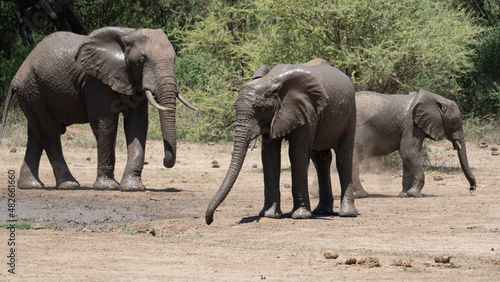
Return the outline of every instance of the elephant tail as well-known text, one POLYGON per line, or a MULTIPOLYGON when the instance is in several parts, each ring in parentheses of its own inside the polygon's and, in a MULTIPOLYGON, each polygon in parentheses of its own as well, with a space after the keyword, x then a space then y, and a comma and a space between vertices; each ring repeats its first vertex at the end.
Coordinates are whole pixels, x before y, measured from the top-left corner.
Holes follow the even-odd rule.
POLYGON ((0 144, 1 146, 2 137, 6 121, 8 113, 8 109, 10 105, 13 95, 13 93, 12 88, 9 88, 9 91, 5 99, 4 105, 5 104, 2 118, 2 122, 0 132, 0 144))

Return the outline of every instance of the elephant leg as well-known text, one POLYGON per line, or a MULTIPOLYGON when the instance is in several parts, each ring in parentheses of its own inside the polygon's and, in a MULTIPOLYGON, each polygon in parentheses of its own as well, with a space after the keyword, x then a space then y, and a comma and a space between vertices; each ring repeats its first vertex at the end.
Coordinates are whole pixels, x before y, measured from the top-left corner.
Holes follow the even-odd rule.
POLYGON ((88 76, 84 85, 84 92, 87 112, 92 130, 97 142, 97 174, 96 179, 93 185, 93 189, 104 190, 118 190, 120 186, 114 177, 115 161, 115 150, 117 131, 118 120, 119 114, 122 110, 123 104, 120 99, 121 95, 111 90, 111 88, 92 76, 88 76))
POLYGON ((338 144, 341 144, 341 147, 335 148, 336 158, 336 164, 340 181, 341 189, 341 203, 340 207, 339 216, 344 217, 355 217, 359 214, 354 204, 353 183, 352 173, 353 155, 353 142, 348 140, 354 140, 354 131, 352 134, 348 134, 347 137, 345 136, 339 140, 338 144))
POLYGON ((62 148, 60 138, 58 138, 58 142, 54 142, 48 146, 44 146, 48 157, 53 169, 54 175, 56 179, 56 188, 61 189, 67 189, 69 190, 78 188, 80 185, 72 175, 63 156, 62 152, 62 148))
POLYGON ((353 154, 352 174, 353 184, 353 194, 355 198, 366 198, 370 196, 369 194, 362 186, 359 174, 360 174, 360 172, 359 168, 364 158, 361 151, 362 149, 355 147, 353 154))
POLYGON ((402 191, 400 192, 400 196, 403 197, 405 197, 407 192, 409 191, 412 186, 413 182, 413 181, 415 177, 413 173, 409 168, 409 166, 404 163, 403 166, 403 170, 402 187, 402 191))
POLYGON ((97 166, 97 176, 93 186, 94 189, 103 190, 119 190, 119 183, 114 179, 115 159, 115 148, 117 132, 118 116, 117 112, 115 116, 107 118, 91 119, 90 123, 97 142, 97 151, 98 155, 97 166))
POLYGON ((141 176, 144 164, 145 152, 145 147, 148 128, 148 106, 147 101, 143 101, 134 109, 129 111, 124 118, 124 128, 126 137, 128 158, 127 156, 127 165, 124 171, 122 179, 120 183, 120 189, 123 191, 141 191, 146 189, 141 179, 141 176))
POLYGON ((40 152, 40 145, 43 147, 51 164, 56 181, 56 188, 61 189, 77 189, 80 185, 71 173, 63 156, 60 135, 61 137, 61 125, 58 121, 54 120, 53 116, 44 108, 41 110, 37 108, 35 114, 36 118, 27 118, 32 132, 31 136, 37 136, 37 141, 32 142, 33 146, 30 150, 34 155, 27 166, 32 166, 35 161, 39 163, 39 159, 38 155, 40 152))
POLYGON ((401 145, 400 153, 403 163, 403 178, 402 182, 403 188, 400 193, 400 197, 416 197, 414 198, 422 197, 421 191, 425 183, 425 177, 423 169, 423 160, 421 146, 405 146, 401 145))
POLYGON ((318 152, 314 151, 311 156, 317 172, 319 191, 319 203, 312 213, 319 214, 333 214, 333 196, 332 191, 330 169, 331 171, 332 154, 330 149, 318 152))
POLYGON ((263 209, 260 211, 259 216, 273 218, 281 218, 282 214, 280 206, 280 195, 279 186, 280 178, 281 158, 280 154, 281 148, 281 139, 268 139, 263 137, 261 155, 264 174, 264 194, 265 200, 263 209))
POLYGON ((44 185, 39 178, 39 165, 41 157, 43 151, 43 147, 37 140, 30 126, 28 124, 28 140, 24 160, 21 168, 19 177, 17 185, 21 189, 39 189, 44 188, 44 185))
POLYGON ((306 130, 296 130, 289 140, 289 156, 291 165, 292 185, 293 208, 290 216, 295 219, 303 219, 312 218, 312 216, 308 191, 308 168, 311 152, 310 150, 311 146, 311 142, 307 136, 314 136, 309 132, 302 132, 306 130))

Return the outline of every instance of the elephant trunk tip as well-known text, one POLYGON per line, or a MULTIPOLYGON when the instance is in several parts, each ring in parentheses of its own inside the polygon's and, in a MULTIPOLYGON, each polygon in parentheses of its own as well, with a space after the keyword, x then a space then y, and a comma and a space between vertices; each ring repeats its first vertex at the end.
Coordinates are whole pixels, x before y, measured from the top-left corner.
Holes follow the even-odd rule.
POLYGON ((174 160, 176 159, 170 159, 164 158, 163 163, 163 164, 166 168, 170 168, 174 167, 176 161, 174 160))
POLYGON ((205 217, 206 224, 209 225, 213 222, 213 214, 209 214, 208 211, 205 217))
POLYGON ((474 181, 470 183, 469 192, 471 192, 471 193, 475 191, 476 191, 476 184, 475 179, 474 181))

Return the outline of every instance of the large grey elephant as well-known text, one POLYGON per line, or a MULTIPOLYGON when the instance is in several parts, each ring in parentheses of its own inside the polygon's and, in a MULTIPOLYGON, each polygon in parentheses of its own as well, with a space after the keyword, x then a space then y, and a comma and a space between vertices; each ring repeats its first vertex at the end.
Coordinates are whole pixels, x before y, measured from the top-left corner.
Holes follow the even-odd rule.
POLYGON ((259 216, 281 218, 279 182, 280 178, 280 155, 282 139, 287 139, 289 143, 289 156, 291 164, 293 207, 291 218, 312 218, 308 192, 307 169, 311 157, 316 167, 320 185, 325 186, 325 192, 315 210, 316 213, 333 213, 333 197, 331 192, 330 165, 332 160, 331 147, 336 151, 336 161, 342 189, 341 198, 340 216, 357 216, 352 189, 352 155, 354 139, 356 115, 353 85, 347 76, 321 59, 315 59, 307 63, 294 65, 280 64, 271 69, 267 64, 259 68, 254 74, 251 80, 242 86, 235 104, 236 114, 236 124, 232 159, 226 175, 219 189, 207 208, 206 215, 207 224, 212 223, 214 212, 228 194, 240 172, 249 145, 252 140, 262 135, 262 159, 264 175, 265 202, 259 216))
POLYGON ((43 150, 46 151, 56 179, 56 187, 60 189, 75 189, 80 185, 72 175, 63 157, 60 138, 68 125, 89 122, 97 141, 98 158, 97 177, 93 187, 97 189, 120 189, 125 192, 145 189, 141 177, 144 161, 145 146, 148 124, 148 101, 159 110, 161 127, 165 148, 164 166, 173 167, 176 159, 176 132, 175 127, 176 97, 191 108, 196 109, 179 95, 174 72, 175 52, 163 30, 159 30, 106 27, 92 32, 88 37, 68 32, 57 32, 48 36, 39 43, 28 56, 13 79, 6 100, 2 126, 3 131, 10 102, 13 95, 17 95, 20 106, 28 120, 28 140, 25 157, 19 174, 18 187, 24 189, 45 187, 38 175, 40 158, 43 150), (118 119, 120 113, 123 113, 128 156, 127 164, 120 184, 114 179, 115 153, 118 119))
POLYGON ((421 191, 424 185, 424 179, 422 145, 426 137, 436 140, 448 139, 453 143, 453 147, 457 151, 462 170, 470 184, 470 190, 475 190, 476 182, 467 161, 466 148, 459 109, 455 102, 427 91, 421 90, 409 95, 389 95, 366 91, 356 93, 357 120, 354 152, 353 173, 354 197, 359 198, 370 196, 362 187, 359 176, 359 166, 364 159, 374 156, 383 156, 398 150, 403 161, 403 176, 401 197, 421 197, 421 191))

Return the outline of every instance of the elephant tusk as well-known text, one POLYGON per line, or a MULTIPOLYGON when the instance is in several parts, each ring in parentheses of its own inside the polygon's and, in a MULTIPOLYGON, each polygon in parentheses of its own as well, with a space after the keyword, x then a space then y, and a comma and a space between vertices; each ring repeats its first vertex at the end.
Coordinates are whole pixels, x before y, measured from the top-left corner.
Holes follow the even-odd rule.
POLYGON ((453 144, 455 149, 458 150, 462 150, 459 140, 453 140, 453 144))
POLYGON ((150 90, 145 90, 146 95, 148 100, 153 106, 159 110, 168 111, 175 111, 175 109, 164 107, 158 104, 155 100, 150 90))
POLYGON ((177 98, 186 106, 191 109, 195 111, 198 111, 198 108, 197 108, 191 104, 183 97, 179 94, 177 94, 177 98))
POLYGON ((257 138, 255 138, 251 149, 250 151, 254 151, 252 150, 255 149, 257 141, 257 138))

